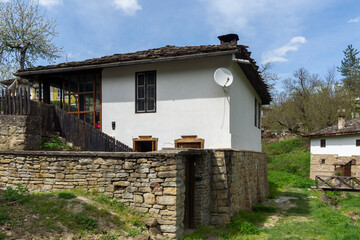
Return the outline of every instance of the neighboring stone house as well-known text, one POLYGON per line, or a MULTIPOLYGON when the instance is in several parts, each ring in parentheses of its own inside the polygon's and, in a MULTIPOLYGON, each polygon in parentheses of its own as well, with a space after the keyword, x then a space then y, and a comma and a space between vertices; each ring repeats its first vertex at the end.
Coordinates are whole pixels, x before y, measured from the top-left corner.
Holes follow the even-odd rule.
POLYGON ((50 86, 60 89, 61 108, 99 128, 104 132, 138 151, 153 151, 165 148, 181 147, 214 148, 228 148, 261 152, 261 134, 260 111, 261 105, 270 103, 271 98, 267 88, 258 71, 258 67, 245 46, 237 44, 238 37, 235 33, 218 37, 222 43, 218 45, 190 46, 183 47, 169 46, 132 53, 118 54, 76 62, 71 62, 54 65, 31 68, 17 72, 17 76, 39 84, 43 90, 41 100, 46 103, 50 102, 50 86), (227 87, 220 87, 214 80, 214 72, 219 68, 228 68, 233 75, 233 83, 227 87))
POLYGON ((320 130, 307 135, 305 136, 311 138, 310 150, 311 152, 310 178, 315 180, 315 176, 332 176, 336 175, 347 176, 360 176, 360 119, 358 118, 347 121, 345 122, 345 117, 339 117, 338 124, 320 130))

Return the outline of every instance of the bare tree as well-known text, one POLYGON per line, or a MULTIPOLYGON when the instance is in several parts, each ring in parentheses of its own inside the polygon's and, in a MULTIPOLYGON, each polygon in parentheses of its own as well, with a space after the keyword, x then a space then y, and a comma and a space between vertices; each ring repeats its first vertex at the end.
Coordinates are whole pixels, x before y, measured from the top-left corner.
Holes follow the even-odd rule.
POLYGON ((354 95, 342 86, 338 84, 335 78, 335 69, 330 69, 322 80, 317 74, 310 74, 305 68, 301 68, 294 72, 294 77, 286 79, 283 84, 287 94, 279 94, 274 100, 267 113, 263 122, 265 127, 276 130, 286 129, 294 133, 305 133, 320 129, 335 123, 340 112, 349 118, 355 109, 354 95))
POLYGON ((45 17, 45 13, 41 11, 37 1, 31 0, 8 0, 10 1, 0 2, 0 64, 4 66, 15 66, 16 69, 23 69, 26 67, 32 67, 35 62, 39 59, 44 59, 50 62, 59 57, 58 54, 60 50, 52 41, 57 35, 55 28, 55 22, 45 17))
POLYGON ((260 73, 265 82, 268 86, 270 92, 272 96, 275 96, 277 92, 275 86, 276 82, 280 79, 278 75, 278 74, 271 72, 271 70, 273 66, 271 62, 267 62, 269 63, 263 64, 260 67, 260 73))

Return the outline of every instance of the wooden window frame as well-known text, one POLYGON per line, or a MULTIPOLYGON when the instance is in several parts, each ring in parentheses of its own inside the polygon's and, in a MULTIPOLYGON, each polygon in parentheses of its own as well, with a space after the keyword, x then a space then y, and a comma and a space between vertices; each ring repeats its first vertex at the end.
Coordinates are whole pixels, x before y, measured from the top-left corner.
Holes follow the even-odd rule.
POLYGON ((322 148, 326 148, 326 139, 320 139, 320 147, 322 148))
POLYGON ((152 142, 152 151, 157 151, 158 147, 158 138, 152 138, 152 136, 140 136, 137 138, 133 138, 133 149, 136 150, 136 143, 139 142, 152 142))
POLYGON ((185 136, 180 136, 182 137, 181 139, 177 139, 173 142, 175 142, 175 148, 180 148, 179 145, 181 145, 183 143, 200 143, 200 149, 204 149, 204 139, 200 138, 197 138, 197 135, 183 135, 185 136))
MULTIPOLYGON (((70 73, 65 76, 65 81, 62 82, 62 91, 61 99, 62 105, 64 110, 70 114, 76 115, 80 119, 80 114, 93 113, 93 119, 91 124, 95 129, 96 125, 96 114, 99 114, 99 129, 102 130, 102 70, 96 70, 94 71, 89 71, 85 72, 83 71, 70 73), (80 110, 80 105, 79 103, 80 95, 92 95, 93 99, 92 105, 94 109, 90 110, 85 110, 85 102, 83 104, 84 110, 80 110), (92 75, 88 83, 91 82, 93 86, 93 91, 81 92, 80 89, 80 79, 84 79, 86 75, 92 75), (77 110, 72 112, 70 107, 71 101, 71 96, 77 96, 77 110), (71 78, 76 79, 76 91, 70 93, 70 86, 71 78), (96 110, 96 97, 97 93, 99 96, 99 110, 96 110), (65 109, 66 101, 70 102, 67 109, 65 109), (99 85, 99 89, 96 89, 96 83, 100 84, 99 85), (64 92, 67 91, 67 93, 64 92)), ((82 120, 86 121, 83 118, 82 120)))
POLYGON ((360 147, 360 139, 356 139, 356 147, 360 147))
POLYGON ((137 72, 135 74, 135 113, 156 113, 157 105, 156 107, 157 99, 157 74, 155 70, 151 70, 153 71, 149 71, 137 72), (148 96, 148 89, 149 85, 147 81, 147 77, 145 77, 149 74, 154 74, 154 108, 153 110, 149 110, 148 107, 148 100, 150 99, 148 96), (139 98, 138 95, 138 76, 144 74, 144 98, 142 99, 139 98), (138 110, 138 102, 139 100, 144 100, 144 110, 138 110))

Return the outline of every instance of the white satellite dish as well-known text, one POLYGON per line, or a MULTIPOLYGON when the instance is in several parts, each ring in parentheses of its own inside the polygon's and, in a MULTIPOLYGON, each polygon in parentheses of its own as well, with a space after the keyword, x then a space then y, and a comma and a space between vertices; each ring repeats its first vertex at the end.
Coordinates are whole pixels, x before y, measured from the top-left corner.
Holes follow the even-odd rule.
POLYGON ((225 68, 219 68, 215 71, 214 75, 214 79, 217 84, 223 87, 227 87, 231 85, 233 81, 233 76, 230 70, 229 70, 225 68))

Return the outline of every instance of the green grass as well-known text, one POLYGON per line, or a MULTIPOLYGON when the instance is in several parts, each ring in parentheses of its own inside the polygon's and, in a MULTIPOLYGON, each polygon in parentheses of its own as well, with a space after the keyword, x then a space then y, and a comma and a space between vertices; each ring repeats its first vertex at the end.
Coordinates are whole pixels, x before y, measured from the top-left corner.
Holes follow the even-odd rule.
POLYGON ((263 144, 263 152, 265 152, 267 156, 268 166, 268 170, 282 171, 304 177, 309 177, 310 167, 310 154, 308 150, 308 143, 307 139, 294 139, 290 140, 284 141, 270 144, 264 141, 263 144))
POLYGON ((252 212, 241 211, 233 218, 231 222, 225 226, 211 227, 199 227, 197 231, 185 237, 186 240, 195 239, 207 239, 210 237, 217 237, 221 240, 225 239, 278 240, 300 239, 313 240, 322 239, 327 240, 344 239, 360 239, 360 229, 358 221, 350 218, 350 214, 359 216, 360 210, 360 193, 355 193, 325 192, 307 188, 309 184, 314 182, 305 178, 292 174, 281 172, 270 171, 269 176, 270 182, 274 187, 271 191, 276 198, 285 197, 292 197, 286 205, 276 204, 273 200, 269 199, 267 205, 255 205, 252 212), (270 222, 273 216, 277 216, 278 220, 268 227, 264 227, 264 224, 270 222), (305 188, 293 188, 297 185, 306 186, 305 188), (341 210, 334 208, 335 204, 341 210))
MULTIPOLYGON (((309 188, 315 185, 315 183, 313 180, 293 174, 285 172, 277 171, 268 171, 268 175, 269 183, 276 186, 276 188, 290 187, 299 188, 309 188)), ((273 191, 275 190, 276 192, 276 189, 272 189, 273 191)))
MULTIPOLYGON (((44 193, 34 193, 30 194, 25 187, 20 185, 15 188, 9 188, 4 191, 0 191, 0 225, 7 225, 11 230, 13 237, 18 238, 25 236, 37 236, 34 238, 52 238, 59 239, 65 233, 71 233, 77 239, 94 239, 95 235, 97 239, 118 239, 114 236, 125 236, 130 232, 132 236, 143 234, 144 228, 144 222, 147 220, 148 216, 124 205, 120 201, 112 199, 98 193, 88 193, 83 191, 44 193), (77 196, 85 197, 80 199, 77 196)), ((0 233, 0 240, 2 237, 5 233, 0 233)))

